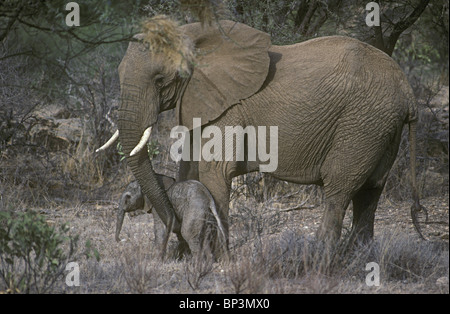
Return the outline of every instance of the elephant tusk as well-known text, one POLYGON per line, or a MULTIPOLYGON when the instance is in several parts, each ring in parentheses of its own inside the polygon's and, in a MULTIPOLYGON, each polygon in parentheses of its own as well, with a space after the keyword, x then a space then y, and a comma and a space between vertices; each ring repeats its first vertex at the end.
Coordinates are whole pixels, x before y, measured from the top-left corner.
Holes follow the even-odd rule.
POLYGON ((106 149, 109 147, 118 139, 119 135, 119 130, 117 130, 109 140, 102 146, 95 151, 97 153, 106 149))
POLYGON ((131 151, 130 156, 131 157, 135 155, 140 152, 147 143, 150 137, 151 133, 152 127, 148 127, 144 132, 141 139, 135 148, 131 151))

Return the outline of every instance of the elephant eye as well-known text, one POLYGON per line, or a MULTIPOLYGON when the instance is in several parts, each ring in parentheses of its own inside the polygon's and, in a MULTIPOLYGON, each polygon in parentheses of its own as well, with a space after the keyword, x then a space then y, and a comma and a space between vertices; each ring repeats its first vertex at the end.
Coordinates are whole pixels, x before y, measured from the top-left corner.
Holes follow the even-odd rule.
POLYGON ((154 80, 156 87, 161 88, 163 86, 164 82, 164 76, 162 75, 156 75, 154 80))

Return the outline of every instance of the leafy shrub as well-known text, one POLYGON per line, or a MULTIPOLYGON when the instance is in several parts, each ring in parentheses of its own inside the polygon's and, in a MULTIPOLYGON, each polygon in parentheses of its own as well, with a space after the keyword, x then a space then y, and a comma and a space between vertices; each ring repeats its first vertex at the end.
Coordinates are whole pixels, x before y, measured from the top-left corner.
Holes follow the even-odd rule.
POLYGON ((44 217, 33 211, 22 212, 0 211, 0 290, 6 289, 7 293, 45 293, 51 291, 57 281, 62 277, 67 263, 73 258, 77 248, 78 236, 70 236, 68 227, 65 223, 57 228, 48 225, 44 217))

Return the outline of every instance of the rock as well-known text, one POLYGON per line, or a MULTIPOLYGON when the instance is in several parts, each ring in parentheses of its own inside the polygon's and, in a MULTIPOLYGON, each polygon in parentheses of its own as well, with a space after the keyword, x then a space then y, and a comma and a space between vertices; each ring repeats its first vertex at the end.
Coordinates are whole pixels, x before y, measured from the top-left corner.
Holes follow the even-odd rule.
POLYGON ((440 108, 445 107, 446 104, 448 109, 449 99, 449 86, 442 86, 438 93, 430 100, 430 105, 434 108, 440 108))
POLYGON ((33 112, 34 116, 39 119, 68 119, 72 117, 72 113, 68 110, 66 106, 57 104, 52 104, 44 107, 39 108, 33 112))
POLYGON ((448 150, 449 144, 448 140, 449 118, 449 86, 443 86, 439 92, 429 101, 423 111, 423 120, 426 124, 428 128, 427 132, 428 154, 432 157, 437 157, 443 154, 448 154, 448 150))
POLYGON ((436 285, 441 286, 441 287, 449 285, 449 278, 447 277, 441 277, 436 280, 436 285))
POLYGON ((81 140, 86 141, 92 141, 92 134, 86 134, 86 129, 83 125, 81 118, 75 118, 66 106, 57 104, 45 105, 47 106, 40 107, 33 111, 29 120, 29 135, 32 143, 45 148, 49 151, 55 151, 67 149, 72 145, 77 145, 81 140))
POLYGON ((68 142, 73 143, 78 143, 82 136, 82 132, 83 128, 82 126, 81 119, 77 118, 72 118, 70 119, 59 119, 55 121, 57 126, 55 132, 55 136, 68 142))
POLYGON ((438 157, 444 155, 442 154, 447 154, 448 156, 448 144, 449 146, 448 137, 448 131, 437 131, 439 132, 430 133, 427 137, 427 154, 431 157, 438 157))
POLYGON ((65 149, 71 145, 79 142, 82 136, 82 126, 81 119, 77 118, 63 119, 57 119, 49 118, 46 120, 40 120, 39 123, 31 128, 30 133, 33 142, 40 146, 44 146, 51 151, 55 151, 65 149))
POLYGON ((443 186, 446 180, 448 180, 448 175, 446 174, 435 171, 431 166, 430 168, 426 170, 425 175, 426 184, 431 188, 437 189, 435 188, 442 186, 443 186))

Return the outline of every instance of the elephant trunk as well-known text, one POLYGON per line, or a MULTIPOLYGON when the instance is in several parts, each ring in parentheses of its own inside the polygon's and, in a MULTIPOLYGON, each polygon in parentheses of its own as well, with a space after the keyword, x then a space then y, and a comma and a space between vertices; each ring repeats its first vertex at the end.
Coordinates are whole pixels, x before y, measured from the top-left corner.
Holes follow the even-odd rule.
POLYGON ((128 100, 122 97, 120 106, 118 123, 120 140, 123 150, 127 157, 127 163, 139 184, 142 190, 163 222, 168 227, 168 231, 172 231, 176 232, 181 228, 177 220, 171 203, 164 189, 161 185, 154 171, 146 149, 142 149, 130 156, 130 153, 134 150, 141 140, 144 132, 148 127, 153 125, 156 121, 157 116, 143 114, 142 109, 146 107, 139 101, 133 100, 134 97, 127 97, 128 100))
POLYGON ((120 206, 118 210, 116 225, 115 239, 118 243, 120 241, 120 237, 119 237, 122 227, 124 219, 125 214, 125 210, 123 206, 120 206))

